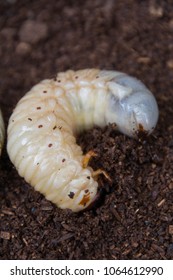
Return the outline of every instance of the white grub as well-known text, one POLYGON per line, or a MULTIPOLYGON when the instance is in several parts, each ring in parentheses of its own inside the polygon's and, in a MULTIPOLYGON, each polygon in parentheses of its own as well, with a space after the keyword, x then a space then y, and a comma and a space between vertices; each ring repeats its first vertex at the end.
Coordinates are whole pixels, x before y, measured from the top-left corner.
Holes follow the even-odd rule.
POLYGON ((0 109, 0 156, 1 154, 1 153, 4 141, 5 131, 4 123, 1 111, 0 109))
POLYGON ((101 71, 97 69, 88 69, 84 70, 74 71, 71 70, 57 75, 56 79, 42 81, 31 89, 18 103, 9 121, 8 130, 8 140, 7 147, 9 156, 21 176, 37 190, 43 194, 60 208, 68 208, 75 212, 81 211, 86 208, 96 199, 97 195, 98 182, 93 177, 93 170, 89 167, 85 168, 83 164, 84 156, 80 147, 76 143, 75 135, 82 130, 98 125, 102 127, 110 123, 116 123, 118 130, 131 137, 137 137, 138 131, 142 130, 149 134, 153 131, 158 119, 158 108, 154 97, 150 91, 138 80, 120 72, 112 71, 101 71))

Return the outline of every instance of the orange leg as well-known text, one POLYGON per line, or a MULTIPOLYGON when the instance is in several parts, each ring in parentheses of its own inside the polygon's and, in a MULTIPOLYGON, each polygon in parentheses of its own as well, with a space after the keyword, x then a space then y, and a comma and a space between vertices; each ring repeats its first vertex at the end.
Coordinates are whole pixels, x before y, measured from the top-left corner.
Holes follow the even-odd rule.
MULTIPOLYGON (((90 151, 85 155, 84 156, 82 164, 83 168, 86 168, 88 166, 89 162, 92 157, 96 157, 98 155, 95 152, 91 150, 92 151, 90 151)), ((107 179, 108 180, 111 182, 111 179, 107 173, 106 171, 105 173, 105 171, 101 169, 97 169, 97 170, 92 172, 92 176, 97 178, 100 174, 103 174, 107 179)))
POLYGON ((101 169, 97 169, 96 171, 93 171, 92 176, 97 178, 100 174, 103 174, 107 179, 108 180, 111 182, 112 181, 108 174, 107 175, 107 171, 106 173, 105 171, 101 169))
POLYGON ((85 155, 84 156, 82 164, 83 168, 86 168, 88 165, 91 158, 97 156, 97 154, 93 151, 92 150, 90 151, 85 155))

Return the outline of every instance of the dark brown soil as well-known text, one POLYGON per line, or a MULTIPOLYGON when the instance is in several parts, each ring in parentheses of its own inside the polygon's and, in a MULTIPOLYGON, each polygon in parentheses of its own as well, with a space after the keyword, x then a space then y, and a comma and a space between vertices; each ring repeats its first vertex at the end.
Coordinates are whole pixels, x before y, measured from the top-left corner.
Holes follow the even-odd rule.
POLYGON ((146 139, 136 141, 117 133, 113 125, 104 129, 96 128, 81 135, 78 140, 85 152, 92 149, 99 155, 90 162, 94 169, 103 168, 112 178, 112 186, 104 177, 100 176, 101 198, 93 209, 77 214, 58 209, 30 186, 18 175, 8 156, 4 146, 0 164, 0 259, 173 259, 173 83, 173 11, 172 0, 149 1, 127 0, 92 0, 82 1, 63 0, 53 1, 41 0, 37 1, 33 0, 0 0, 0 101, 6 125, 14 107, 19 99, 35 84, 42 79, 54 76, 56 72, 70 69, 79 69, 95 67, 124 71, 141 79, 154 93, 158 101, 160 112, 159 122, 154 134, 146 139))

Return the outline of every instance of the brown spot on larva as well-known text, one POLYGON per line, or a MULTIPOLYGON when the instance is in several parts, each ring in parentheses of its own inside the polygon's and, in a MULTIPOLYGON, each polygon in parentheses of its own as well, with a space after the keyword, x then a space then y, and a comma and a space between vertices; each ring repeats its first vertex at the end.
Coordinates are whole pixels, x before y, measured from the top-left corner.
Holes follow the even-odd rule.
POLYGON ((144 129, 143 125, 139 123, 138 126, 138 131, 136 133, 138 137, 138 138, 142 138, 143 139, 148 136, 148 132, 144 129))
POLYGON ((90 194, 88 191, 88 193, 84 195, 82 199, 79 203, 79 205, 83 205, 84 206, 89 202, 90 198, 90 194))
POLYGON ((98 77, 100 76, 96 76, 96 79, 100 78, 98 77))
POLYGON ((47 93, 46 89, 45 91, 44 89, 43 93, 47 93))
POLYGON ((68 195, 72 200, 75 194, 74 192, 70 192, 68 195))
POLYGON ((11 121, 14 122, 14 120, 11 121))
POLYGON ((39 162, 36 164, 39 165, 39 162))
POLYGON ((42 125, 38 125, 38 128, 42 128, 44 126, 42 125))
POLYGON ((90 176, 87 176, 87 179, 90 179, 90 176))
POLYGON ((57 127, 56 124, 53 128, 54 131, 57 127))
POLYGON ((78 76, 75 76, 75 79, 78 79, 78 76))
POLYGON ((67 159, 62 159, 62 162, 65 162, 66 160, 67 159))
POLYGON ((41 109, 40 105, 38 108, 37 106, 37 110, 40 110, 41 109))
POLYGON ((86 188, 85 193, 88 193, 90 191, 87 189, 86 188))
POLYGON ((58 127, 61 131, 62 127, 62 126, 58 126, 58 127))
POLYGON ((58 80, 58 83, 61 83, 61 80, 58 80))
POLYGON ((53 145, 54 144, 50 143, 49 142, 48 147, 52 147, 53 145))
POLYGON ((138 128, 140 132, 144 132, 144 130, 143 125, 139 123, 138 128))
POLYGON ((30 118, 27 119, 30 121, 32 121, 32 119, 30 118))

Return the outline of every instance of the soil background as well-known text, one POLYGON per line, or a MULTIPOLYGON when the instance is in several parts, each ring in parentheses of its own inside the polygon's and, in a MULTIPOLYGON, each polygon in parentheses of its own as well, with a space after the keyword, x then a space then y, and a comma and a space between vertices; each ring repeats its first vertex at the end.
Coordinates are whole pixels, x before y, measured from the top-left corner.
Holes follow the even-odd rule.
POLYGON ((112 177, 112 184, 100 175, 99 182, 102 195, 97 204, 90 210, 75 214, 68 210, 59 209, 31 187, 18 175, 6 152, 5 144, 0 163, 0 259, 173 259, 173 4, 172 0, 157 1, 119 0, 89 0, 85 1, 75 0, 41 0, 37 1, 33 0, 0 0, 0 102, 6 125, 14 107, 19 100, 31 87, 42 79, 54 77, 57 72, 72 69, 95 68, 119 70, 135 76, 144 82, 157 98, 160 113, 158 125, 153 134, 145 139, 133 140, 117 132, 114 125, 101 129, 97 127, 83 133, 77 140, 85 152, 93 149, 98 155, 92 159, 91 166, 95 169, 102 168, 112 177))

